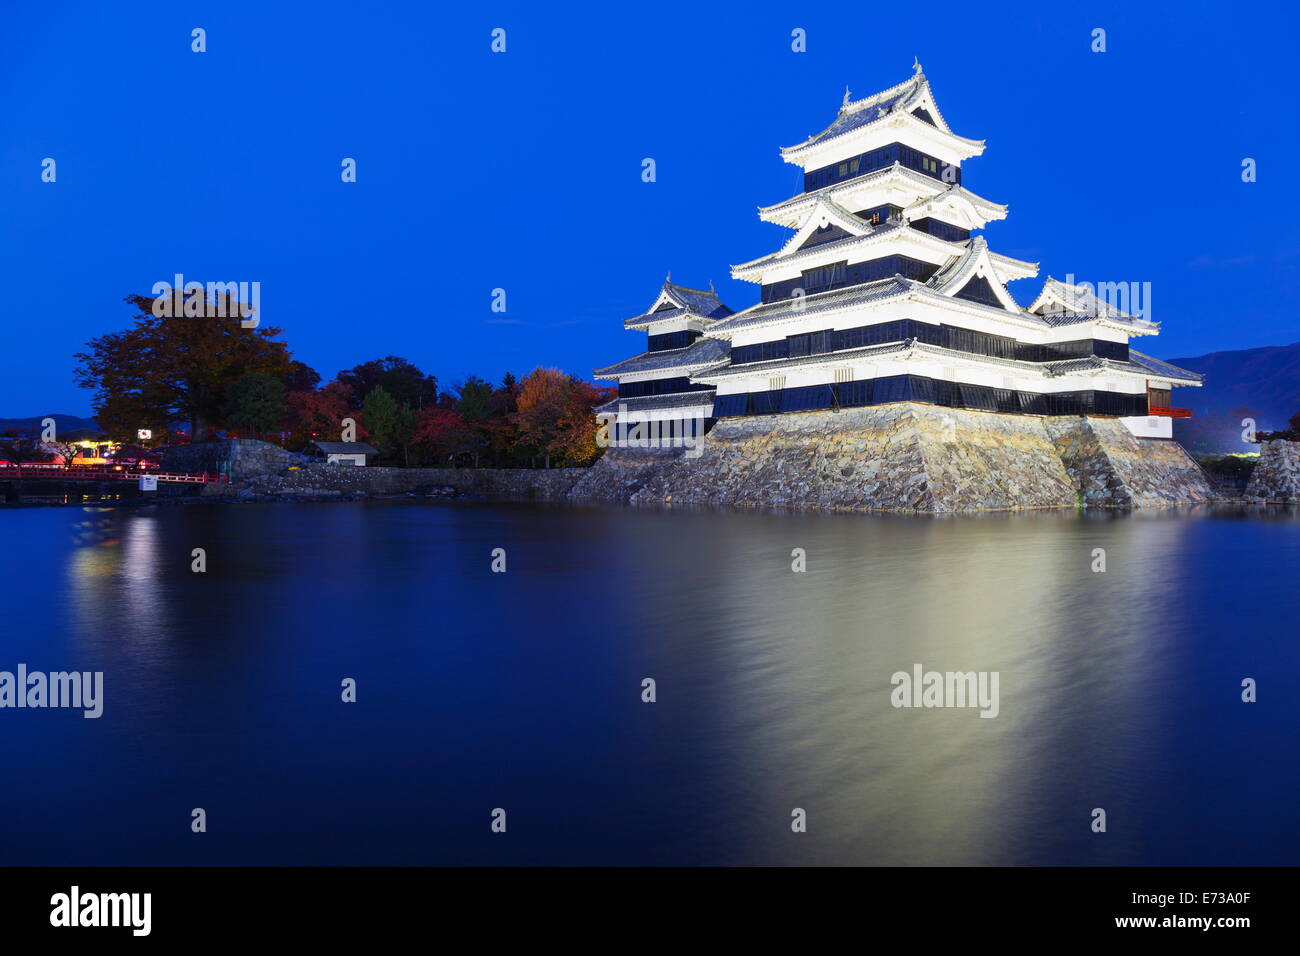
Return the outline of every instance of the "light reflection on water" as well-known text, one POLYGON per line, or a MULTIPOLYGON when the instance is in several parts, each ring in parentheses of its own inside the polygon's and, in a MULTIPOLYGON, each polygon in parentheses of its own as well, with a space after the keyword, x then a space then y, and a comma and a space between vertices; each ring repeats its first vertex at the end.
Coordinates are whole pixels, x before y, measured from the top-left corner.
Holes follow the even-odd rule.
POLYGON ((1295 673, 1294 586, 1300 566, 1300 524, 1289 514, 1210 512, 1086 516, 1056 513, 952 519, 470 504, 374 503, 14 510, 0 515, 9 622, 0 668, 104 670, 107 701, 100 721, 54 711, 0 711, 0 758, 33 768, 0 794, 0 818, 25 821, 2 852, 16 863, 386 863, 1129 864, 1300 862, 1291 809, 1297 794, 1295 673), (921 663, 927 670, 1000 672, 1000 716, 981 720, 976 710, 896 710, 890 704, 890 675, 921 663), (187 829, 190 808, 205 806, 217 837, 196 842, 187 829), (500 805, 510 812, 509 840, 492 840, 487 812, 500 805), (1243 676, 1261 680, 1261 703, 1240 703, 1243 676), (358 680, 358 704, 339 702, 341 678, 358 680), (1092 808, 1107 809, 1108 833, 1090 833, 1092 808), (507 548, 508 573, 489 572, 494 547, 507 548), (808 833, 790 832, 792 808, 808 811, 808 833), (656 679, 658 702, 640 702, 642 678, 656 679), (791 573, 792 548, 806 550, 807 573, 791 573), (194 547, 207 550, 207 572, 190 571, 194 547), (1106 573, 1090 571, 1096 547, 1106 549, 1106 573))

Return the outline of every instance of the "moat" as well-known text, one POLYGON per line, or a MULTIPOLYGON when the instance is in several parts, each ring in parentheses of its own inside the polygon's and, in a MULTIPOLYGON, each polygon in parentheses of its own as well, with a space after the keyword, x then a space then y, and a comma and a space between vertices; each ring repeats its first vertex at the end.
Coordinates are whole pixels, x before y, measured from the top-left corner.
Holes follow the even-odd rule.
POLYGON ((425 501, 288 505, 17 508, 0 513, 6 605, 2 669, 103 671, 103 716, 91 721, 69 710, 0 710, 0 757, 9 769, 0 812, 11 823, 0 856, 9 864, 439 864, 483 863, 742 864, 1295 864, 1300 852, 1293 811, 1300 773, 1291 757, 1300 707, 1279 683, 1300 666, 1291 618, 1300 563, 1300 521, 1293 511, 1212 508, 931 518, 807 513, 425 501), (890 705, 890 675, 914 667, 1001 674, 997 718, 969 709, 898 709, 890 705), (1107 808, 1108 833, 1090 832, 1090 811, 1107 808), (508 834, 490 832, 490 812, 508 810, 508 834), (190 832, 192 808, 206 809, 208 833, 190 832), (1242 679, 1258 680, 1259 703, 1241 701, 1242 679), (807 833, 791 833, 791 809, 807 811, 807 833), (343 679, 356 680, 357 702, 341 701, 343 679), (495 548, 509 556, 504 574, 491 571, 495 548), (656 702, 642 702, 643 679, 656 681, 656 702), (192 571, 193 549, 205 549, 206 571, 192 571), (806 555, 806 572, 791 571, 795 548, 806 555))

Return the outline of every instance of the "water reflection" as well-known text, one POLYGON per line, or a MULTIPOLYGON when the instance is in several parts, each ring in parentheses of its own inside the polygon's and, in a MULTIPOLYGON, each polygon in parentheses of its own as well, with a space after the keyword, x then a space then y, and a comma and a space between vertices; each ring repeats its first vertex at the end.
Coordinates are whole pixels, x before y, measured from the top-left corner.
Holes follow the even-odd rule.
MULTIPOLYGON (((12 512, 34 549, 25 561, 4 555, 6 581, 32 590, 61 562, 52 638, 16 627, 9 652, 106 671, 107 710, 93 752, 78 721, 26 726, 57 765, 102 764, 104 801, 138 828, 201 791, 228 805, 230 841, 201 850, 157 836, 134 843, 89 822, 84 837, 102 862, 411 863, 1153 863, 1294 860, 1299 846, 1288 808, 1299 783, 1293 762, 1266 759, 1287 750, 1300 708, 1286 701, 1252 712, 1234 696, 1239 675, 1292 673, 1300 662, 1295 643, 1267 639, 1287 629, 1300 556, 1295 512, 1194 512, 1099 516, 1061 513, 940 520, 817 514, 396 503, 146 508, 101 514, 12 512), (982 720, 975 709, 893 709, 889 677, 916 664, 928 670, 1000 673, 1000 715, 982 720), (532 836, 484 846, 467 824, 488 800, 517 807, 532 836), (1102 806, 1114 824, 1104 837, 1089 831, 1091 808, 1102 806), (342 705, 337 690, 344 675, 358 680, 359 704, 342 705), (1231 838, 1198 821, 1233 814, 1231 838), (794 807, 808 811, 808 833, 790 832, 794 807), (490 553, 505 547, 509 572, 492 574, 490 553), (640 702, 643 678, 656 680, 658 701, 640 702), (207 550, 208 571, 192 572, 192 548, 207 550), (805 552, 807 572, 791 571, 794 548, 805 552), (1222 779, 1250 780, 1240 793, 1223 788, 1222 779)), ((35 806, 19 791, 0 795, 0 814, 28 814, 34 834, 16 850, 26 862, 93 862, 47 857, 67 805, 35 806)), ((0 759, 32 743, 0 728, 0 759)))

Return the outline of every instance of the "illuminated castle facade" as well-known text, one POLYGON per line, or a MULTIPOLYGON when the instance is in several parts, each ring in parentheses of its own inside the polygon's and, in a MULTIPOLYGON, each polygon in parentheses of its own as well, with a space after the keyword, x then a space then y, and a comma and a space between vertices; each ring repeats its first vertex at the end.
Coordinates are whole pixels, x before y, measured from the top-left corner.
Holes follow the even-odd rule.
POLYGON ((860 100, 846 96, 835 121, 821 132, 780 152, 784 160, 803 169, 804 192, 758 211, 762 219, 791 229, 792 236, 774 253, 732 267, 732 277, 759 285, 759 303, 734 313, 714 293, 666 283, 646 311, 623 324, 648 336, 645 352, 594 373, 617 382, 620 397, 597 410, 620 445, 648 420, 688 431, 706 429, 719 419, 911 402, 1008 414, 1116 417, 1138 437, 1171 438, 1170 418, 1191 414, 1170 406, 1173 387, 1200 385, 1201 377, 1131 349, 1130 339, 1157 334, 1157 324, 1136 314, 1108 288, 1070 285, 1048 278, 1032 304, 1023 308, 1008 291, 1008 284, 1038 275, 1038 264, 998 254, 978 232, 1008 211, 964 187, 964 162, 983 153, 985 142, 962 137, 950 129, 918 64, 903 84, 860 100))

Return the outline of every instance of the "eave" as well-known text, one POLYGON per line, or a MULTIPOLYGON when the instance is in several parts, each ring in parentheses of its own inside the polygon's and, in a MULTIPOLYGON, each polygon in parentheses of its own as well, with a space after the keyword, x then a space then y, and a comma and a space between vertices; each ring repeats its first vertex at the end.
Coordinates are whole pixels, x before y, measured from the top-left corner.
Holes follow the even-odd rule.
POLYGON ((896 163, 889 167, 869 172, 857 177, 794 196, 780 202, 757 209, 761 220, 790 228, 798 228, 812 205, 822 199, 831 199, 845 208, 867 208, 885 203, 872 202, 865 197, 878 190, 882 199, 902 199, 907 201, 896 204, 906 208, 934 198, 946 192, 962 196, 970 201, 974 210, 982 216, 984 223, 1005 218, 1008 206, 993 202, 958 185, 945 183, 896 163), (864 194, 853 200, 848 197, 864 194))

